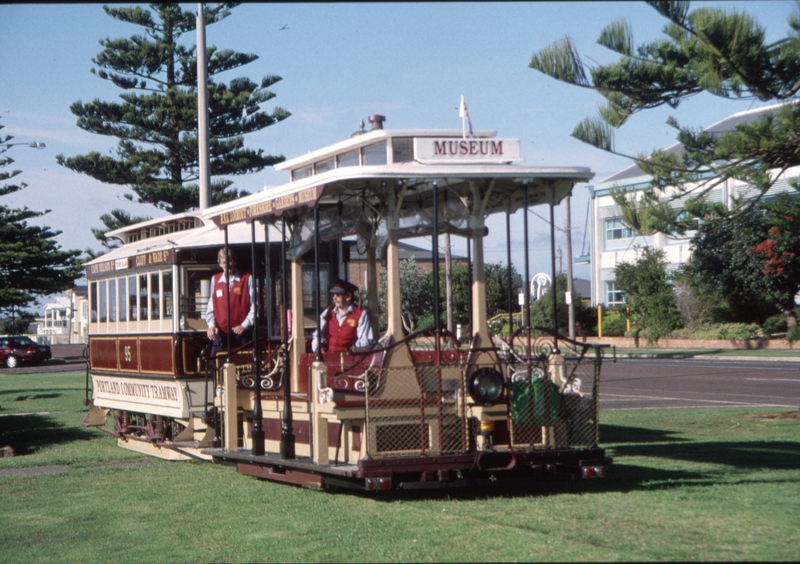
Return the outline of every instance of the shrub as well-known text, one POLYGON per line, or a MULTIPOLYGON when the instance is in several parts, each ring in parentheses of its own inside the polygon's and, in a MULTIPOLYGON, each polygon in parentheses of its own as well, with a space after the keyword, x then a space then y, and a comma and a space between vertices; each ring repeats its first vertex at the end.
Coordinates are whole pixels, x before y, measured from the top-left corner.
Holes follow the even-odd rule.
POLYGON ((604 336, 622 336, 625 334, 627 325, 627 319, 623 312, 612 310, 604 313, 603 320, 602 331, 604 336))

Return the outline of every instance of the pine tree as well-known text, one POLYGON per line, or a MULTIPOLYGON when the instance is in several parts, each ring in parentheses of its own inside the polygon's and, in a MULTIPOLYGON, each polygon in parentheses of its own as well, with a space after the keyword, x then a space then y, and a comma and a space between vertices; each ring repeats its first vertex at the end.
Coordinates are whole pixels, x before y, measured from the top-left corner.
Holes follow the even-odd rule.
MULTIPOLYGON (((667 105, 676 109, 685 99, 704 92, 726 99, 756 99, 762 101, 787 102, 796 101, 800 87, 800 16, 796 11, 788 20, 790 31, 784 39, 768 44, 764 29, 747 13, 703 6, 690 12, 689 2, 648 1, 666 20, 665 39, 634 46, 632 27, 624 20, 614 21, 601 31, 598 43, 622 56, 617 62, 589 67, 583 63, 572 41, 566 38, 534 54, 528 66, 558 80, 597 91, 605 98, 598 118, 586 118, 575 127, 572 136, 607 151, 614 152, 614 129, 619 128, 636 112, 667 105)), ((630 209, 630 215, 645 214, 635 221, 643 231, 680 231, 687 226, 669 205, 669 199, 686 197, 685 209, 695 216, 708 220, 722 219, 749 209, 769 190, 777 177, 767 171, 781 172, 800 164, 800 153, 796 151, 800 132, 800 104, 787 103, 776 111, 724 133, 711 133, 682 127, 673 116, 667 122, 677 129, 677 137, 683 148, 678 152, 657 151, 630 156, 645 173, 652 176, 654 191, 650 191, 645 205, 630 209), (741 180, 756 188, 758 196, 729 211, 706 203, 702 197, 729 178, 741 180)), ((624 198, 618 204, 624 207, 624 198)))
MULTIPOLYGON (((107 102, 96 99, 89 103, 78 101, 71 105, 71 111, 78 117, 77 126, 86 131, 119 138, 117 147, 111 156, 96 151, 72 157, 56 156, 59 164, 105 183, 128 186, 132 191, 126 198, 153 205, 170 213, 180 213, 199 207, 197 117, 197 79, 196 46, 178 43, 183 33, 196 31, 196 15, 173 4, 151 4, 149 8, 137 7, 129 8, 103 7, 107 14, 116 20, 140 26, 144 33, 125 39, 105 39, 100 42, 104 49, 93 59, 92 73, 122 89, 121 102, 107 102)), ((282 161, 283 157, 244 147, 244 135, 261 130, 287 118, 290 113, 278 106, 270 112, 260 107, 276 95, 267 89, 281 80, 279 76, 265 76, 258 85, 246 77, 236 78, 227 83, 214 80, 215 75, 239 68, 257 59, 257 55, 242 53, 208 46, 209 147, 212 203, 227 201, 248 193, 232 188, 233 181, 221 177, 250 174, 282 161)), ((204 12, 207 26, 228 16, 232 4, 221 4, 204 12)), ((116 210, 103 217, 107 228, 137 219, 116 210)))
MULTIPOLYGON (((78 257, 81 253, 75 250, 63 251, 55 239, 61 232, 46 227, 28 225, 28 220, 46 215, 50 211, 38 212, 27 208, 15 209, 0 205, 0 312, 11 312, 12 316, 18 311, 36 303, 37 296, 43 296, 64 291, 72 287, 76 279, 80 277, 78 257)), ((26 187, 25 183, 13 184, 4 183, 22 173, 18 169, 10 172, 0 170, 0 196, 10 194, 26 187)), ((12 136, 0 137, 0 169, 14 163, 12 158, 5 156, 11 145, 12 136)))

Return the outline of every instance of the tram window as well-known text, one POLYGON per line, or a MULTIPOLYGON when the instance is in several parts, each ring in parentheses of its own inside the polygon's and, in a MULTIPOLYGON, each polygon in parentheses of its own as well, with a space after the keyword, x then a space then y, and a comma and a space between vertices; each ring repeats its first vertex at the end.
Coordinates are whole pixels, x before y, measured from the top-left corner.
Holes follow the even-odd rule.
POLYGON ((409 162, 413 160, 413 145, 412 138, 392 138, 393 158, 393 162, 396 163, 409 162))
POLYGON ((119 321, 123 322, 127 321, 127 301, 126 280, 125 276, 118 279, 119 310, 119 321))
POLYGON ((137 291, 137 281, 135 276, 129 276, 128 279, 128 297, 130 316, 132 321, 136 321, 138 318, 137 291))
POLYGON ((108 311, 109 315, 109 322, 117 322, 117 300, 116 283, 116 279, 110 279, 108 282, 108 295, 109 307, 108 311))
POLYGON ((313 172, 313 168, 312 165, 308 165, 308 166, 293 170, 292 173, 292 180, 296 181, 304 178, 312 176, 313 172))
MULTIPOLYGON (((303 296, 304 310, 312 313, 316 310, 313 299, 314 291, 313 282, 315 269, 313 265, 304 265, 302 274, 303 296)), ((320 292, 320 308, 326 307, 328 299, 329 277, 326 264, 324 269, 320 268, 319 284, 320 292)))
POLYGON ((139 277, 139 320, 143 321, 148 319, 148 278, 146 274, 141 274, 139 277))
POLYGON ((168 271, 162 271, 162 291, 164 306, 164 311, 163 318, 170 321, 173 317, 173 299, 172 276, 172 272, 168 271))
POLYGON ((150 291, 151 307, 151 320, 158 320, 161 318, 160 313, 161 297, 159 281, 159 272, 153 272, 151 275, 150 291))
POLYGON ((107 282, 103 280, 99 282, 99 307, 100 305, 99 320, 101 322, 107 322, 107 308, 108 304, 107 299, 107 282))
POLYGON ((98 282, 91 282, 91 322, 98 322, 98 282))
POLYGON ((365 166, 376 165, 384 165, 387 163, 386 146, 385 141, 380 143, 368 146, 363 148, 363 163, 365 166))
POLYGON ((187 299, 185 310, 185 316, 189 319, 204 319, 207 304, 209 299, 211 271, 204 268, 204 270, 189 270, 186 273, 187 289, 186 295, 187 299))
POLYGON ((338 168, 353 166, 360 166, 359 150, 355 148, 355 150, 340 154, 337 158, 338 168))
POLYGON ((335 160, 332 156, 332 158, 317 162, 315 165, 315 174, 321 174, 328 171, 335 169, 335 160))

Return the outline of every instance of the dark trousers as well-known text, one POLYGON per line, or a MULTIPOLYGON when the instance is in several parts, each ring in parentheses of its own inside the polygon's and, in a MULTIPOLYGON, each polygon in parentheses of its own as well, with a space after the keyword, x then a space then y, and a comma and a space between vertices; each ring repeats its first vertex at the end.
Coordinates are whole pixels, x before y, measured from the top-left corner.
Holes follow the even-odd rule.
MULTIPOLYGON (((231 349, 235 349, 240 347, 252 340, 252 329, 249 329, 238 335, 232 332, 230 333, 231 341, 230 340, 231 349)), ((227 351, 227 332, 219 331, 216 335, 212 345, 211 354, 212 358, 218 351, 227 351)))

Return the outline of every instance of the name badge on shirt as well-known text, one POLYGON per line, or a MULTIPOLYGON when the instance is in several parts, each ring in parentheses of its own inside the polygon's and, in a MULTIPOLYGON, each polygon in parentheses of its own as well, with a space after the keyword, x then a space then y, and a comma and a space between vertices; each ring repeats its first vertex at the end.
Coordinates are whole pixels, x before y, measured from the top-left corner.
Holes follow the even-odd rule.
POLYGON ((348 318, 347 323, 350 327, 355 327, 356 325, 356 324, 355 320, 351 319, 349 319, 348 318))
POLYGON ((219 289, 217 289, 216 292, 216 296, 219 297, 223 297, 223 290, 219 289))

